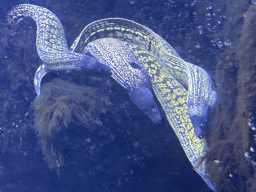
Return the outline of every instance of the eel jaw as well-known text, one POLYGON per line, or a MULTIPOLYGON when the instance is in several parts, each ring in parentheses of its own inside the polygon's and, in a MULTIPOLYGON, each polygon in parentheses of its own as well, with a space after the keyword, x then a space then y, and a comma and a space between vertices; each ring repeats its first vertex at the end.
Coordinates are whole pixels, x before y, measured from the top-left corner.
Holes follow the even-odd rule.
POLYGON ((49 71, 46 66, 47 65, 44 64, 40 65, 35 74, 34 79, 34 84, 35 90, 37 94, 37 96, 40 96, 40 88, 42 79, 49 71))

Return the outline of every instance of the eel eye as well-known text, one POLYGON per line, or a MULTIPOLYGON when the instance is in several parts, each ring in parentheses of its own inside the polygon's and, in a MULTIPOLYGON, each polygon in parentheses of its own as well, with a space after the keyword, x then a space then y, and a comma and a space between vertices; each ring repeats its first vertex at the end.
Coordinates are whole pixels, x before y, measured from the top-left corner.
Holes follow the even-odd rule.
POLYGON ((132 68, 141 70, 142 68, 140 65, 134 62, 130 62, 132 63, 129 63, 132 68))

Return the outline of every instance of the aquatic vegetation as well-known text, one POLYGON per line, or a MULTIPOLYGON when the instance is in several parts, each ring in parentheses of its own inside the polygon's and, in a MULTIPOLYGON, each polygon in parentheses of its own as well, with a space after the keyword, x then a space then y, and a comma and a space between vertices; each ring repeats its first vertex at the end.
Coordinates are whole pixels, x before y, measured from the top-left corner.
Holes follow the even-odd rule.
POLYGON ((105 113, 108 101, 108 97, 103 95, 100 91, 95 88, 77 85, 60 79, 56 79, 51 82, 44 84, 42 87, 42 94, 36 98, 32 105, 35 115, 35 128, 37 132, 40 143, 44 154, 51 168, 53 169, 61 166, 64 162, 63 156, 61 151, 55 147, 52 141, 55 135, 63 129, 70 129, 69 125, 71 122, 80 124, 85 127, 89 128, 93 124, 101 125, 102 123, 99 117, 100 113, 105 113))
MULTIPOLYGON (((216 108, 216 113, 209 130, 209 151, 205 157, 207 161, 207 171, 211 177, 211 181, 216 184, 217 191, 256 191, 255 178, 255 165, 256 159, 255 151, 256 141, 254 137, 255 133, 256 101, 256 91, 255 84, 256 80, 255 55, 255 47, 256 41, 255 37, 256 23, 255 16, 256 6, 244 2, 243 5, 235 7, 233 1, 228 7, 226 13, 231 22, 226 22, 224 26, 223 34, 225 34, 227 40, 231 41, 232 47, 228 48, 220 56, 216 70, 216 79, 217 89, 220 96, 216 108)), ((236 1, 238 3, 242 1, 236 1)))
POLYGON ((1 108, 0 113, 0 130, 1 134, 0 141, 2 151, 20 151, 24 131, 30 126, 29 112, 29 108, 32 98, 34 98, 33 93, 34 90, 32 82, 33 76, 36 69, 36 63, 39 61, 33 46, 29 46, 33 43, 33 28, 28 27, 26 31, 19 26, 12 27, 8 25, 1 25, 0 30, 0 90, 1 88, 0 97, 1 108), (18 141, 18 144, 15 142, 18 141))

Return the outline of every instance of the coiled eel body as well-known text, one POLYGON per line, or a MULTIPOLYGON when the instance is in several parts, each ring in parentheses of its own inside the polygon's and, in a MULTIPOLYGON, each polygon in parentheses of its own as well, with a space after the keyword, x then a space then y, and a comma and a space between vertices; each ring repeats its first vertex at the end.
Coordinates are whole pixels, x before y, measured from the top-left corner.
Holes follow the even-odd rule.
MULTIPOLYGON (((205 139, 197 137, 201 134, 201 124, 205 121, 207 113, 208 107, 214 105, 218 96, 213 89, 211 79, 207 73, 201 68, 192 64, 188 63, 181 59, 174 49, 162 38, 146 27, 129 20, 118 18, 111 18, 96 21, 86 26, 71 47, 69 52, 81 53, 85 52, 89 43, 99 39, 108 38, 112 38, 120 40, 127 45, 146 70, 157 98, 163 108, 167 118, 178 138, 190 162, 200 176, 201 176, 211 189, 215 191, 215 187, 211 182, 205 170, 205 161, 201 162, 201 158, 206 154, 207 146, 205 139)), ((51 12, 47 11, 47 19, 51 19, 51 12)), ((12 11, 14 16, 16 7, 12 11)), ((50 66, 55 70, 54 64, 50 66)), ((48 31, 51 30, 51 26, 49 26, 48 31)), ((22 7, 17 6, 21 10, 22 7)), ((16 16, 11 17, 16 19, 16 16)), ((39 22, 37 25, 41 25, 39 22)), ((64 65, 63 69, 66 69, 64 65)))
POLYGON ((86 26, 77 38, 71 47, 71 51, 77 52, 81 52, 89 42, 93 41, 100 38, 115 38, 125 42, 131 43, 139 46, 145 49, 150 53, 154 55, 166 66, 165 69, 171 73, 184 87, 188 89, 188 110, 189 116, 193 124, 195 133, 198 137, 202 134, 202 130, 207 120, 208 108, 215 105, 217 98, 217 94, 213 87, 211 78, 205 70, 193 64, 184 61, 180 57, 171 45, 170 45, 161 37, 148 28, 135 22, 126 19, 118 18, 109 18, 96 21, 86 26))

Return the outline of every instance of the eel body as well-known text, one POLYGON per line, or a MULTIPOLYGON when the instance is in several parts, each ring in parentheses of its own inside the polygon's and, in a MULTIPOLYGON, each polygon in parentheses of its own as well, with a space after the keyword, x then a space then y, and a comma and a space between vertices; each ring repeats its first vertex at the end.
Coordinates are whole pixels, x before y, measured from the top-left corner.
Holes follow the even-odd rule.
POLYGON ((87 69, 92 70, 100 68, 104 70, 109 70, 106 66, 101 64, 94 58, 83 54, 71 52, 69 51, 63 27, 57 16, 47 9, 39 6, 28 4, 21 4, 16 6, 8 12, 7 16, 7 20, 9 24, 20 22, 24 17, 28 17, 32 18, 35 22, 37 27, 36 36, 36 45, 38 54, 43 63, 38 69, 35 75, 34 82, 36 92, 39 97, 40 93, 40 86, 41 80, 46 73, 50 71, 67 70, 80 70, 84 68, 87 69))
POLYGON ((165 69, 165 65, 160 61, 158 60, 156 56, 152 54, 145 49, 134 44, 127 43, 128 46, 139 59, 139 60, 147 70, 150 77, 153 90, 165 113, 168 121, 173 129, 178 138, 183 149, 187 157, 197 173, 198 173, 210 188, 215 192, 215 186, 212 184, 208 175, 206 172, 206 168, 205 161, 202 161, 202 156, 203 158, 207 151, 207 144, 205 139, 197 137, 194 132, 194 128, 189 116, 188 111, 187 101, 188 97, 188 91, 165 69))

